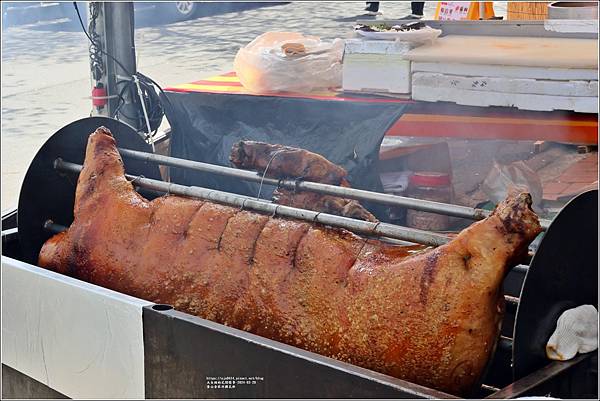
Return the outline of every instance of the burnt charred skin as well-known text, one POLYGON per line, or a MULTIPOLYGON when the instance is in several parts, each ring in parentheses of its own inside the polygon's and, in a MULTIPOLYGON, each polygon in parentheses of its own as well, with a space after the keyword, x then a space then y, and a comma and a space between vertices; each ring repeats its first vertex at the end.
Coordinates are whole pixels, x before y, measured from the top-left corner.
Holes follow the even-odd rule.
POLYGON ((49 239, 40 250, 39 263, 41 267, 71 275, 111 289, 154 302, 171 304, 179 310, 373 370, 457 395, 467 395, 480 378, 498 337, 502 313, 501 285, 512 257, 523 252, 541 229, 525 194, 510 196, 487 218, 471 225, 448 243, 435 249, 396 246, 362 238, 347 231, 245 211, 210 202, 174 196, 166 196, 149 201, 140 196, 126 178, 113 138, 107 129, 99 129, 89 137, 84 166, 78 181, 73 223, 68 230, 49 239), (88 190, 94 180, 93 191, 88 190))
POLYGON ((429 252, 425 260, 425 266, 421 277, 420 286, 420 299, 421 303, 426 304, 428 295, 429 287, 432 282, 433 282, 438 260, 439 255, 438 251, 434 250, 429 252))

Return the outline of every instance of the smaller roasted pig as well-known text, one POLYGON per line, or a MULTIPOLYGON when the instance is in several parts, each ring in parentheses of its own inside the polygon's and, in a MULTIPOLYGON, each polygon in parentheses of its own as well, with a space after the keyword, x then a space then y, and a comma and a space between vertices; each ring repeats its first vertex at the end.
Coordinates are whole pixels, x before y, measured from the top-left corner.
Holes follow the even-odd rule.
MULTIPOLYGON (((345 169, 331 162, 321 155, 302 149, 275 144, 270 144, 254 141, 241 141, 233 145, 230 158, 231 163, 238 168, 253 170, 272 178, 285 178, 298 179, 346 187, 350 187, 345 169)), ((357 201, 329 195, 279 188, 274 191, 272 201, 278 204, 329 213, 372 222, 379 221, 357 201)))
POLYGON ((275 144, 276 145, 255 141, 241 141, 233 145, 230 156, 231 163, 238 168, 252 170, 264 173, 266 177, 279 178, 295 178, 335 185, 340 185, 347 178, 347 171, 341 167, 331 162, 321 155, 297 148, 275 144))
POLYGON ((280 188, 274 191, 272 199, 274 203, 305 209, 319 211, 372 222, 378 222, 378 220, 356 200, 346 199, 338 197, 303 191, 295 191, 280 188))

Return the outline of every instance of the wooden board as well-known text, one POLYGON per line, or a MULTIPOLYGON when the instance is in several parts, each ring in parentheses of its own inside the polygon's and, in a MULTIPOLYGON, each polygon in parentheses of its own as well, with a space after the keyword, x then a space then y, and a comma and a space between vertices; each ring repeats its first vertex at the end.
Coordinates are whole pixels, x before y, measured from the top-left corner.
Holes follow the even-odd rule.
POLYGON ((598 69, 566 68, 534 67, 520 66, 458 63, 428 62, 412 62, 411 68, 413 72, 434 72, 448 74, 468 76, 503 77, 540 79, 555 80, 585 80, 592 81, 598 79, 598 69))
POLYGON ((545 31, 560 32, 564 34, 573 33, 589 33, 593 34, 598 35, 599 27, 598 20, 561 20, 556 19, 552 20, 544 20, 544 27, 545 31))
POLYGON ((546 20, 548 13, 548 4, 551 2, 521 2, 509 1, 507 5, 507 20, 546 20))
POLYGON ((437 73, 420 72, 416 72, 412 74, 413 85, 426 86, 437 88, 451 88, 484 92, 493 91, 491 92, 514 93, 566 96, 582 96, 593 97, 598 95, 598 81, 560 81, 496 77, 474 76, 460 76, 437 73))
POLYGON ((515 37, 481 36, 449 35, 438 39, 432 44, 422 46, 409 51, 406 57, 412 61, 419 62, 434 62, 514 66, 593 69, 597 71, 598 65, 597 52, 598 40, 592 39, 515 37))
POLYGON ((545 111, 560 110, 571 110, 584 113, 597 113, 598 109, 598 97, 579 97, 546 95, 496 92, 489 91, 484 93, 474 90, 413 85, 412 88, 412 99, 417 100, 434 102, 437 101, 445 101, 452 102, 463 105, 480 106, 493 106, 514 107, 525 110, 545 111))

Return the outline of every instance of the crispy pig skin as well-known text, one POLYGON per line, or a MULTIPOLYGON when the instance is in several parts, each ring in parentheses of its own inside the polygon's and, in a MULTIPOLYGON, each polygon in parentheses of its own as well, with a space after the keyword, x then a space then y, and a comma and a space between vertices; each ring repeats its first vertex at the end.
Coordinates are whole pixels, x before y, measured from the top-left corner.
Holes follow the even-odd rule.
POLYGON ((299 178, 309 181, 321 182, 327 184, 338 185, 346 179, 347 173, 345 169, 331 162, 321 155, 302 149, 275 144, 271 144, 254 141, 240 141, 233 145, 230 155, 230 162, 238 168, 254 170, 261 173, 265 172, 265 176, 276 178, 299 178))
MULTIPOLYGON (((253 170, 270 177, 295 179, 299 178, 314 182, 351 187, 346 179, 347 171, 318 154, 302 149, 279 145, 275 145, 254 141, 240 141, 233 145, 230 155, 230 161, 238 168, 253 170)), ((357 201, 329 195, 278 188, 273 194, 272 201, 278 204, 333 214, 373 222, 378 222, 377 218, 372 214, 357 201)))
POLYGON ((124 176, 123 165, 110 132, 100 127, 89 139, 84 166, 78 182, 73 223, 68 230, 49 239, 42 248, 39 259, 40 266, 153 302, 170 304, 179 310, 373 370, 457 395, 466 395, 477 383, 490 357, 499 334, 503 310, 502 282, 511 261, 523 253, 541 229, 536 216, 530 209, 531 199, 528 194, 511 195, 486 219, 471 225, 446 245, 431 250, 421 246, 401 247, 362 238, 342 229, 333 229, 303 222, 272 217, 204 201, 168 195, 148 202, 138 194, 124 176))
POLYGON ((274 191, 272 201, 278 204, 299 208, 329 213, 371 222, 379 222, 375 217, 357 201, 328 195, 304 191, 297 191, 279 188, 274 191))

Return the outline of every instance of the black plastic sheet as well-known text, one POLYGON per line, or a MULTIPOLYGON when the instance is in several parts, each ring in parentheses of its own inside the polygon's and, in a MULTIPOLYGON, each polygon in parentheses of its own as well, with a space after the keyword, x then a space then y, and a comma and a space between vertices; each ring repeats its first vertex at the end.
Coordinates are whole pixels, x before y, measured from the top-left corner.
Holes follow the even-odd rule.
MULTIPOLYGON (((324 100, 268 96, 236 95, 227 94, 167 92, 168 101, 163 100, 166 115, 172 127, 171 156, 226 166, 230 166, 229 156, 232 145, 240 140, 254 140, 303 148, 321 155, 348 170, 351 187, 379 192, 383 191, 377 168, 379 148, 386 131, 404 112, 407 105, 395 103, 336 100, 324 100)), ((258 196, 259 184, 187 169, 171 168, 171 180, 176 183, 199 186, 251 196, 258 196)), ((378 217, 385 220, 383 210, 380 206, 363 204, 378 217)), ((262 186, 260 198, 270 199, 274 186, 262 186)))

